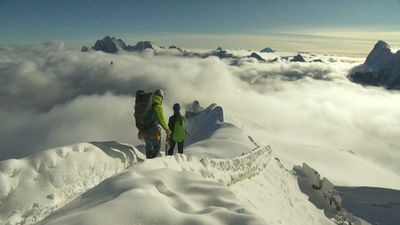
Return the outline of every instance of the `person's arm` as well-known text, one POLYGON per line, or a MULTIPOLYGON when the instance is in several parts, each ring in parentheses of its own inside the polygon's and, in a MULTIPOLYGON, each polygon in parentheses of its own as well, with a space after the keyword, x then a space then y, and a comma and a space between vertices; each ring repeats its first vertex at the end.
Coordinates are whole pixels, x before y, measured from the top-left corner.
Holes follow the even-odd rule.
POLYGON ((169 129, 163 114, 163 109, 161 105, 159 104, 157 104, 153 107, 155 107, 155 111, 158 119, 160 123, 160 124, 165 131, 170 131, 170 129, 169 129))

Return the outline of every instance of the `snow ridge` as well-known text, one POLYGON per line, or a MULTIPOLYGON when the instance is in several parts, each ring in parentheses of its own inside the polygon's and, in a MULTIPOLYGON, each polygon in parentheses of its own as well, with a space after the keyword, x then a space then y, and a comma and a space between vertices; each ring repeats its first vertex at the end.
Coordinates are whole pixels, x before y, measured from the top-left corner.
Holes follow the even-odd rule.
MULTIPOLYGON (((240 152, 234 153, 239 157, 229 158, 216 158, 193 154, 188 151, 187 155, 175 155, 175 157, 161 157, 146 161, 144 155, 132 146, 115 142, 93 142, 79 144, 47 150, 26 158, 18 160, 8 160, 0 162, 0 203, 1 215, 0 220, 2 224, 32 224, 40 221, 81 194, 96 186, 101 182, 127 168, 144 171, 144 173, 151 173, 162 165, 166 165, 163 169, 170 169, 170 166, 178 167, 177 171, 188 171, 208 180, 229 186, 245 179, 255 176, 266 167, 270 159, 272 150, 269 146, 262 147, 250 142, 250 145, 243 145, 240 152), (33 197, 30 193, 36 193, 33 197)), ((199 129, 192 130, 192 134, 197 137, 197 141, 205 141, 217 131, 235 130, 233 125, 228 126, 223 122, 223 112, 221 107, 214 104, 191 119, 191 126, 199 129), (203 126, 195 126, 198 122, 203 126)))
POLYGON ((93 143, 84 143, 63 147, 56 148, 47 150, 26 158, 5 160, 0 162, 0 224, 31 224, 40 220, 47 216, 53 211, 61 207, 76 196, 95 186, 105 179, 117 173, 138 162, 143 161, 144 157, 135 147, 114 142, 95 142, 93 143))
POLYGON ((271 158, 272 149, 268 146, 264 147, 259 147, 250 152, 245 153, 241 156, 233 159, 214 159, 202 158, 198 161, 195 157, 189 157, 188 161, 192 161, 199 162, 204 166, 200 171, 200 173, 204 178, 214 180, 223 183, 228 186, 249 178, 259 174, 268 164, 271 158))
MULTIPOLYGON (((228 224, 264 224, 260 218, 239 203, 232 200, 236 198, 226 187, 257 175, 266 168, 270 160, 272 151, 270 147, 258 147, 253 150, 233 159, 214 159, 203 157, 189 156, 177 154, 173 156, 155 158, 132 166, 127 171, 105 180, 97 186, 82 195, 86 197, 79 197, 37 224, 43 225, 58 224, 109 224, 105 221, 111 217, 106 214, 111 212, 99 213, 103 206, 107 208, 114 204, 118 205, 141 199, 142 204, 133 204, 124 212, 117 212, 125 215, 117 217, 122 220, 118 223, 126 224, 121 221, 143 221, 143 224, 161 224, 157 221, 164 221, 162 224, 192 224, 180 220, 199 220, 198 224, 223 216, 225 220, 238 220, 228 224), (173 210, 165 215, 161 213, 156 216, 147 211, 139 216, 136 208, 148 204, 156 205, 165 204, 165 197, 169 203, 163 206, 163 211, 173 210), (88 213, 101 214, 102 219, 90 217, 88 213), (129 196, 134 195, 133 199, 129 197, 120 198, 114 196, 129 196), (170 220, 178 220, 177 222, 165 222, 164 218, 170 220), (180 216, 174 216, 178 210, 180 216), (186 185, 179 185, 182 181, 186 185), (198 195, 204 195, 201 199, 198 195), (187 199, 180 197, 185 195, 187 199), (190 198, 195 198, 195 201, 190 198)), ((227 224, 220 220, 218 223, 213 222, 212 224, 227 224)))

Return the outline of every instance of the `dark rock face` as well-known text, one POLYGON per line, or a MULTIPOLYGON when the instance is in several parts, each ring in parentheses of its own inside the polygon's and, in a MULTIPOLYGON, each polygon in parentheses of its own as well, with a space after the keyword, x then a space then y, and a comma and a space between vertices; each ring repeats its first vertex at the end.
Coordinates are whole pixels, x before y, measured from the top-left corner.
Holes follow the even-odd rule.
POLYGON ((375 67, 375 69, 380 69, 388 66, 393 60, 394 55, 391 50, 389 45, 386 42, 382 41, 378 41, 368 56, 365 62, 366 65, 373 67, 375 67))
POLYGON ((179 51, 183 51, 183 49, 179 47, 172 45, 173 46, 169 46, 168 49, 175 49, 179 51))
POLYGON ((97 40, 94 46, 93 47, 94 50, 98 51, 102 51, 108 53, 116 53, 120 50, 131 51, 136 51, 140 52, 145 50, 148 49, 154 49, 153 45, 151 42, 147 41, 143 41, 139 42, 134 46, 127 45, 122 39, 117 39, 114 37, 106 36, 101 40, 97 40))
POLYGON ((102 51, 108 53, 116 53, 118 50, 117 44, 117 40, 113 37, 106 36, 101 40, 97 40, 93 48, 97 51, 102 51))
POLYGON ((219 47, 214 51, 209 55, 220 57, 219 58, 221 59, 228 58, 237 58, 237 57, 230 53, 229 53, 225 50, 224 50, 220 47, 219 47))
POLYGON ((301 54, 297 54, 294 58, 289 61, 291 62, 306 62, 304 58, 301 54))
POLYGON ((117 39, 116 41, 116 45, 118 49, 128 50, 127 49, 128 47, 125 42, 121 39, 117 39))
POLYGON ((127 49, 129 51, 136 51, 141 52, 146 50, 147 49, 154 49, 153 44, 149 41, 139 41, 141 42, 136 42, 138 43, 134 46, 128 46, 127 49))
POLYGON ((260 51, 260 52, 265 53, 273 53, 276 51, 272 49, 273 48, 268 47, 266 48, 265 48, 261 50, 260 51))
POLYGON ((266 60, 256 53, 253 52, 249 57, 250 58, 254 58, 258 60, 258 61, 265 62, 266 60))
POLYGON ((270 62, 278 62, 280 60, 277 58, 273 58, 275 59, 270 60, 270 62))
POLYGON ((379 86, 379 83, 376 74, 370 71, 355 71, 351 76, 353 82, 354 82, 362 84, 366 84, 374 86, 379 86))
POLYGON ((319 59, 315 59, 311 62, 319 62, 323 63, 323 60, 319 59))
POLYGON ((89 51, 88 47, 84 46, 83 46, 81 50, 81 52, 88 52, 89 51))
POLYGON ((388 89, 393 89, 400 90, 400 51, 397 51, 397 53, 393 53, 387 43, 383 41, 378 41, 366 59, 365 63, 352 69, 349 75, 349 79, 354 82, 359 83, 365 85, 382 86, 388 89))

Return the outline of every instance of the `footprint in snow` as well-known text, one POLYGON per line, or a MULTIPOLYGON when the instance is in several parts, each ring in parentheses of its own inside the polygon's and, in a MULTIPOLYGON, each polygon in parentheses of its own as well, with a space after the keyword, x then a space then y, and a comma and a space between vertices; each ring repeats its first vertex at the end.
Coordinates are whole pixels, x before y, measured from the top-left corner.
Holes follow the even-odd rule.
POLYGON ((168 196, 171 196, 175 194, 169 190, 167 186, 166 186, 164 182, 160 182, 156 184, 156 187, 159 192, 168 196))

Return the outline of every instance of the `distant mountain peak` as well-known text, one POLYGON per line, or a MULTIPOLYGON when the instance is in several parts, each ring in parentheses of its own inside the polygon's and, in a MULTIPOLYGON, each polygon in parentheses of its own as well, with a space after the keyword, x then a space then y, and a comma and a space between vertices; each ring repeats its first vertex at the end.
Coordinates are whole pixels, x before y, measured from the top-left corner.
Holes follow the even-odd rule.
POLYGON ((379 40, 375 45, 374 49, 375 48, 385 48, 390 49, 390 47, 388 43, 382 40, 379 40))
POLYGON ((114 37, 106 36, 102 39, 96 41, 94 46, 93 49, 97 51, 102 51, 108 53, 116 53, 121 50, 130 51, 139 51, 139 52, 143 51, 147 49, 153 49, 156 47, 155 46, 152 42, 148 41, 143 41, 137 42, 137 44, 133 46, 129 45, 126 44, 122 39, 118 39, 114 37))
POLYGON ((291 62, 306 62, 304 58, 301 54, 296 54, 298 55, 294 56, 292 60, 289 61, 291 62))
POLYGON ((380 40, 375 45, 373 49, 368 56, 365 62, 365 64, 376 68, 377 69, 381 69, 385 67, 392 62, 394 58, 394 54, 393 54, 389 45, 385 42, 380 40))
POLYGON ((269 47, 267 47, 261 50, 260 51, 260 52, 265 53, 274 53, 275 51, 275 50, 269 47))
POLYGON ((115 37, 105 36, 103 39, 99 40, 96 41, 94 46, 93 49, 97 51, 102 51, 108 53, 115 53, 122 49, 126 49, 127 46, 126 46, 125 42, 121 39, 116 39, 115 37))
POLYGON ((265 62, 266 60, 256 53, 254 52, 249 56, 247 57, 252 58, 254 58, 258 60, 258 61, 265 62))
POLYGON ((140 41, 138 42, 137 42, 135 46, 128 46, 128 51, 140 51, 140 52, 145 50, 148 49, 154 49, 155 47, 153 43, 149 41, 140 41))
POLYGON ((386 42, 382 41, 378 41, 375 45, 373 49, 369 54, 364 64, 353 69, 350 75, 350 77, 353 81, 358 83, 372 85, 383 86, 389 89, 400 89, 400 51, 393 53, 390 47, 386 42))

